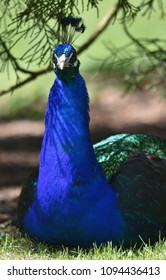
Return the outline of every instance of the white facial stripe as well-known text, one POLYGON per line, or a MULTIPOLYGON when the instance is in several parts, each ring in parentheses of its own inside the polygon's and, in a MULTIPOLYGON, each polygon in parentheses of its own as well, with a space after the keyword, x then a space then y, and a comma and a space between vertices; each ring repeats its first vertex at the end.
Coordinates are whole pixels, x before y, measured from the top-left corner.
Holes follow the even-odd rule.
POLYGON ((74 53, 71 53, 67 60, 67 62, 69 62, 73 54, 74 53))
POLYGON ((54 53, 55 58, 56 56, 56 58, 58 62, 58 58, 56 54, 54 53))
MULTIPOLYGON (((70 63, 69 62, 73 54, 73 52, 69 55, 68 59, 65 54, 63 54, 59 57, 54 53, 55 58, 56 56, 57 62, 57 66, 58 64, 61 65, 63 63, 70 65, 70 63)), ((73 67, 77 67, 78 65, 78 60, 76 60, 73 65, 75 66, 73 67)), ((55 66, 55 64, 52 65, 55 66)))
POLYGON ((65 54, 63 54, 59 57, 54 53, 55 58, 56 56, 57 61, 61 62, 64 61, 69 62, 73 54, 73 53, 70 54, 68 58, 67 58, 65 54))
POLYGON ((78 65, 78 61, 77 59, 74 63, 74 67, 77 67, 78 65))

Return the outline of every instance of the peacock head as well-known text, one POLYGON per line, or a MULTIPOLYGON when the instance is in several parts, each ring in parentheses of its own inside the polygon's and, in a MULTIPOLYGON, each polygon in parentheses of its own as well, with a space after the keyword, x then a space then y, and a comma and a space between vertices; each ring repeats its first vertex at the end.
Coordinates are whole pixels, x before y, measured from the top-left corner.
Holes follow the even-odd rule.
POLYGON ((53 63, 53 69, 56 75, 62 80, 68 80, 72 79, 76 76, 79 71, 79 67, 80 63, 78 59, 77 58, 76 50, 74 49, 72 45, 68 44, 59 44, 54 48, 53 55, 53 59, 52 57, 53 63))
POLYGON ((53 54, 53 69, 57 76, 62 80, 70 80, 74 78, 78 73, 79 71, 79 67, 80 63, 77 57, 76 51, 72 45, 73 43, 79 35, 79 34, 84 32, 85 30, 85 26, 83 22, 82 18, 75 18, 71 16, 69 16, 61 19, 60 25, 61 29, 61 38, 62 44, 57 45, 54 49, 53 54))

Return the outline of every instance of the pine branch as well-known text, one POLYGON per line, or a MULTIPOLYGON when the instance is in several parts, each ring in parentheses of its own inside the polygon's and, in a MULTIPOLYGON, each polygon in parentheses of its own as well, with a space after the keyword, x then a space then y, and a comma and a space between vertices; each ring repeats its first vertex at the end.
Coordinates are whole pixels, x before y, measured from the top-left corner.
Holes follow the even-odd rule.
POLYGON ((79 54, 81 53, 89 47, 93 43, 94 43, 99 36, 104 32, 110 23, 115 17, 116 19, 117 14, 119 11, 121 7, 121 5, 119 1, 118 2, 103 18, 100 22, 95 31, 94 32, 85 43, 81 46, 77 52, 79 54))
POLYGON ((33 72, 31 72, 29 76, 22 81, 18 82, 18 83, 4 90, 0 91, 0 96, 2 96, 8 93, 12 93, 15 90, 22 87, 23 86, 34 80, 38 77, 49 72, 51 70, 47 69, 44 69, 39 71, 33 72))
MULTIPOLYGON (((118 0, 118 4, 113 7, 114 8, 110 10, 107 15, 105 15, 99 24, 94 32, 81 47, 77 50, 78 55, 80 54, 93 44, 97 39, 105 30, 109 24, 116 16, 121 7, 121 5, 119 5, 119 1, 118 0)), ((32 81, 41 75, 45 74, 51 71, 51 69, 47 67, 42 70, 34 72, 28 72, 29 76, 22 81, 2 91, 0 91, 0 96, 12 92, 17 89, 32 81)), ((17 69, 24 73, 27 71, 17 65, 17 69)))
MULTIPOLYGON (((1 55, 0 67, 1 71, 6 71, 15 70, 17 80, 17 84, 10 87, 0 92, 0 96, 12 91, 32 81, 41 75, 47 73, 52 70, 48 66, 52 49, 55 45, 59 43, 60 33, 60 18, 70 14, 79 13, 85 9, 94 8, 99 12, 98 7, 100 0, 81 0, 81 5, 78 10, 78 0, 22 0, 18 1, 14 0, 2 0, 0 3, 0 27, 3 27, 0 36, 0 57, 1 55), (15 57, 13 50, 17 43, 26 38, 29 40, 29 48, 19 57, 15 57), (38 71, 32 71, 21 66, 22 61, 27 62, 30 66, 33 61, 39 66, 46 65, 46 67, 38 71), (24 80, 20 81, 20 74, 23 73, 27 75, 24 80)), ((143 76, 158 68, 161 67, 162 71, 165 72, 166 56, 165 41, 157 39, 147 39, 135 38, 129 31, 128 22, 134 21, 138 14, 149 17, 158 9, 160 17, 164 19, 166 15, 163 0, 143 0, 133 4, 128 0, 117 0, 115 5, 102 20, 94 32, 82 46, 78 50, 78 54, 80 54, 92 45, 105 30, 111 22, 121 15, 121 23, 124 27, 124 31, 130 41, 129 46, 129 50, 122 47, 121 49, 115 47, 110 49, 110 53, 111 65, 130 65, 131 66, 135 60, 146 55, 148 62, 148 68, 144 71, 140 70, 138 77, 138 81, 143 76), (133 52, 133 45, 135 48, 133 52)), ((130 71, 134 73, 134 68, 130 71)))

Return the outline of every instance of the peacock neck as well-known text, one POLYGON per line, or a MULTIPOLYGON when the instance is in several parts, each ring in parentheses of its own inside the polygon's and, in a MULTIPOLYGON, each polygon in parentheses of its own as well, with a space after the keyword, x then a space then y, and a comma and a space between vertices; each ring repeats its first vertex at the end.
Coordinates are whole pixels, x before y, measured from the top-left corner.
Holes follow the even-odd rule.
POLYGON ((86 87, 83 79, 79 73, 73 80, 67 81, 63 81, 57 78, 56 79, 50 92, 45 119, 45 130, 40 157, 39 180, 38 184, 39 194, 42 197, 51 191, 50 197, 52 197, 52 192, 56 193, 56 196, 62 197, 62 194, 65 194, 68 189, 77 186, 88 185, 91 178, 96 177, 96 173, 99 167, 94 152, 90 137, 89 124, 89 100, 86 87))

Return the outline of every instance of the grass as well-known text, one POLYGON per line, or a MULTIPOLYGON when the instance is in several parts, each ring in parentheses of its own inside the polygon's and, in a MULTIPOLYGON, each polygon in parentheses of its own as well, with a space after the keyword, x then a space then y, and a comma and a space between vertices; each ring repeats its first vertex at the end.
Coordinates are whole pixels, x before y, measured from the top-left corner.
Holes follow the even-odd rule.
POLYGON ((166 241, 160 239, 154 246, 144 244, 138 249, 134 248, 124 249, 122 247, 113 246, 111 242, 105 245, 97 246, 94 243, 93 247, 88 249, 63 247, 63 246, 56 248, 52 246, 39 243, 32 242, 27 236, 23 238, 16 228, 11 226, 7 226, 4 230, 1 226, 0 231, 0 260, 12 260, 10 259, 19 260, 49 260, 53 259, 62 260, 166 260, 166 241))

